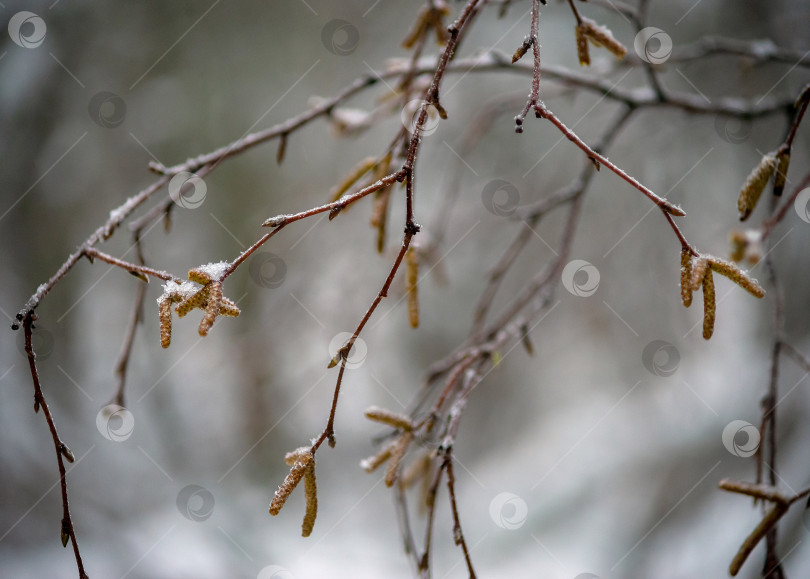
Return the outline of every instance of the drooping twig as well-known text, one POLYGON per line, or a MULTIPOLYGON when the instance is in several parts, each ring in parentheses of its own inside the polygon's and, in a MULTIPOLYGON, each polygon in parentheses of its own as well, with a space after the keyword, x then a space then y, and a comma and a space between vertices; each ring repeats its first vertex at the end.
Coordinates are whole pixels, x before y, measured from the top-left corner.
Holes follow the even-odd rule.
POLYGON ((32 334, 36 318, 35 314, 29 312, 23 320, 25 351, 27 355, 34 389, 34 409, 36 413, 41 408, 47 422, 53 442, 58 464, 63 510, 63 516, 61 524, 61 540, 64 548, 69 540, 72 544, 80 579, 87 579, 75 532, 74 524, 70 513, 64 459, 72 463, 75 459, 73 453, 61 439, 58 433, 53 416, 43 393, 36 365, 36 356, 32 343, 32 334))

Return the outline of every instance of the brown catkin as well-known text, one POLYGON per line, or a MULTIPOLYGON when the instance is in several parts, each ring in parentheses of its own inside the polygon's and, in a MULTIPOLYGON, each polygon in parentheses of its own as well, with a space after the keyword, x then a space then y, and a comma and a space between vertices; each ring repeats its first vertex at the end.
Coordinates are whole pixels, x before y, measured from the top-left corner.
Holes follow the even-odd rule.
POLYGON ((399 467, 414 437, 413 431, 405 431, 396 442, 393 446, 391 451, 391 455, 385 475, 385 484, 389 487, 393 486, 397 479, 399 467))
POLYGON ((426 476, 429 471, 433 456, 432 452, 428 451, 423 453, 420 457, 411 462, 403 471, 399 479, 399 484, 401 488, 410 488, 418 481, 426 476))
POLYGON ((590 61, 588 43, 584 28, 584 25, 578 25, 575 30, 577 51, 579 62, 581 66, 590 66, 590 61))
POLYGON ((207 302, 210 289, 209 286, 205 286, 192 296, 181 303, 176 309, 178 317, 182 318, 194 309, 199 307, 202 308, 207 302))
POLYGON ((737 230, 730 231, 729 239, 732 247, 730 254, 730 259, 735 262, 741 261, 744 259, 748 243, 745 233, 737 230))
POLYGON ((199 336, 206 336, 210 330, 219 314, 222 301, 222 282, 218 281, 213 281, 208 284, 209 294, 205 310, 205 314, 202 319, 199 326, 199 336))
POLYGON ((419 324, 418 282, 418 256, 414 248, 412 247, 408 249, 405 256, 407 267, 407 290, 409 322, 412 328, 417 328, 419 324))
POLYGON ((394 443, 392 443, 387 445, 376 454, 368 458, 361 460, 360 465, 368 474, 374 471, 381 465, 390 458, 394 443))
POLYGON ((444 2, 440 0, 435 2, 434 3, 434 7, 430 12, 430 24, 435 31, 436 41, 439 46, 445 45, 449 39, 449 33, 446 27, 443 23, 443 18, 450 15, 450 7, 444 2))
POLYGON ((306 509, 304 519, 302 525, 302 537, 308 537, 312 533, 317 515, 318 502, 317 501, 317 491, 315 471, 315 465, 314 458, 307 468, 304 477, 305 487, 306 509))
POLYGON ((703 335, 704 339, 709 340, 713 334, 716 312, 715 291, 712 273, 711 269, 707 269, 703 281, 704 307, 703 335))
POLYGON ((199 269, 193 269, 188 271, 188 279, 197 283, 204 285, 211 281, 211 277, 205 272, 199 269))
POLYGON ((378 253, 382 254, 385 248, 387 217, 388 209, 391 192, 391 187, 386 187, 376 192, 372 208, 372 214, 370 222, 371 226, 376 228, 377 234, 376 246, 378 253))
POLYGON ((400 45, 406 49, 410 49, 414 47, 416 43, 421 37, 427 33, 430 25, 430 8, 425 5, 420 11, 415 22, 400 45))
POLYGON ((751 215, 760 197, 770 178, 773 174, 777 165, 777 160, 773 153, 769 153, 762 158, 760 162, 752 171, 747 178, 740 192, 738 200, 738 209, 740 213, 740 220, 744 221, 751 215))
POLYGON ((606 49, 619 59, 623 58, 627 52, 626 48, 614 37, 612 33, 606 26, 597 24, 596 22, 587 18, 582 18, 582 22, 580 25, 583 29, 584 36, 593 43, 606 49))
POLYGON ((778 162, 774 178, 773 193, 776 196, 781 196, 786 183, 786 176, 789 168, 790 160, 790 154, 789 150, 780 152, 777 156, 777 160, 778 162))
POLYGON ((220 308, 220 315, 228 316, 233 317, 237 317, 241 312, 240 308, 231 300, 223 296, 220 308))
POLYGON ((710 269, 718 273, 727 277, 757 298, 762 298, 765 294, 765 290, 752 278, 735 264, 712 256, 709 260, 710 269))
POLYGON ((692 262, 692 257, 691 252, 684 247, 681 252, 681 266, 680 285, 681 295, 684 306, 688 308, 692 302, 692 288, 691 284, 692 262))
POLYGON ((404 415, 392 412, 375 406, 371 406, 365 411, 365 415, 368 419, 388 425, 394 428, 406 431, 412 430, 412 423, 410 418, 404 415))
POLYGON ((161 345, 164 349, 169 347, 171 342, 172 322, 172 316, 171 307, 172 303, 169 298, 162 298, 159 304, 160 333, 161 345))
POLYGON ((332 192, 330 201, 334 202, 340 199, 351 187, 377 164, 375 157, 369 157, 364 159, 352 169, 350 173, 346 177, 332 192))
POLYGON ((701 288, 704 277, 708 269, 708 258, 701 256, 699 256, 692 261, 691 282, 691 287, 692 291, 697 291, 701 288))
MULTIPOLYGON (((289 473, 282 484, 275 493, 269 508, 269 513, 274 516, 278 514, 291 493, 306 473, 308 467, 313 458, 312 454, 307 450, 303 452, 296 451, 296 458, 289 473)), ((289 453, 288 457, 295 453, 289 453)))

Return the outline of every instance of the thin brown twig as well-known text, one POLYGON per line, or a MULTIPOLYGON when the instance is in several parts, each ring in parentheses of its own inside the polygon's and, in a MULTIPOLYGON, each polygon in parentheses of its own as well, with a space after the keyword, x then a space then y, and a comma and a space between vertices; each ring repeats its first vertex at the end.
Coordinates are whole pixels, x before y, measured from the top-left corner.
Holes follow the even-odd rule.
POLYGON ((443 465, 447 473, 447 485, 448 489, 452 515, 454 523, 453 530, 454 539, 455 543, 461 547, 464 554, 465 561, 468 569, 470 579, 475 579, 476 575, 474 569, 467 544, 462 530, 455 492, 455 478, 453 468, 453 457, 448 449, 443 465))
POLYGON ((25 351, 27 355, 34 389, 34 408, 36 412, 41 408, 47 422, 53 442, 58 464, 63 510, 63 516, 61 524, 61 534, 63 546, 66 546, 68 539, 72 544, 80 579, 87 579, 75 532, 73 520, 70 513, 64 460, 74 461, 73 454, 59 436, 53 416, 43 393, 36 365, 36 356, 32 343, 32 337, 34 325, 36 318, 35 314, 29 312, 23 320, 25 351))
MULTIPOLYGON (((138 284, 136 290, 133 309, 115 367, 114 372, 118 380, 118 385, 113 401, 120 406, 125 406, 125 393, 128 364, 131 356, 137 329, 143 318, 143 311, 147 288, 147 284, 138 284)), ((134 233, 134 241, 139 265, 145 266, 145 259, 143 253, 139 230, 134 233)))
POLYGON ((122 260, 91 247, 83 250, 82 253, 91 260, 97 259, 109 264, 123 269, 132 274, 140 274, 144 276, 150 276, 167 281, 181 282, 179 278, 168 272, 154 269, 144 265, 140 265, 122 260))

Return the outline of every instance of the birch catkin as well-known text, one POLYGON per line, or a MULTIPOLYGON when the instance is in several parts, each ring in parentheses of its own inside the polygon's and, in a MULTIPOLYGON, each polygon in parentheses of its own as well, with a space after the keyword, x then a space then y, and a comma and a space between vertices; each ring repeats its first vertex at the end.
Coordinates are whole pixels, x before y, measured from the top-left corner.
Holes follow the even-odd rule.
POLYGON ((161 345, 164 348, 168 348, 171 342, 172 322, 172 316, 171 309, 172 303, 170 299, 166 298, 160 301, 159 306, 160 333, 161 345))
POLYGON ((385 476, 385 484, 389 487, 393 486, 397 479, 399 467, 414 437, 413 431, 405 431, 396 442, 391 450, 391 454, 385 476))
POLYGON ((306 473, 308 467, 313 460, 313 456, 308 449, 301 449, 289 454, 284 459, 289 465, 292 461, 292 467, 290 471, 282 484, 276 491, 269 508, 269 513, 274 516, 278 514, 286 502, 292 492, 306 473))
POLYGON ((703 333, 704 339, 709 340, 713 334, 716 312, 715 291, 712 273, 712 269, 707 269, 703 278, 704 310, 703 333))
POLYGON ((730 279, 757 298, 762 298, 765 294, 765 290, 752 278, 735 264, 719 258, 711 257, 709 260, 710 269, 730 279))
POLYGON ((411 419, 404 415, 392 412, 375 406, 371 406, 365 411, 365 415, 368 419, 388 425, 394 428, 406 431, 412 430, 412 424, 411 419))
POLYGON ((408 305, 409 323, 412 328, 417 328, 419 324, 418 284, 418 257, 414 248, 409 248, 405 256, 407 267, 407 291, 408 305))
POLYGON ((308 537, 312 533, 317 515, 318 502, 317 501, 317 491, 315 471, 315 464, 313 459, 309 464, 305 472, 304 478, 305 488, 306 509, 302 527, 302 537, 308 537))
POLYGON ((790 160, 790 151, 786 150, 777 154, 777 160, 778 162, 774 178, 773 192, 775 196, 781 196, 786 183, 786 176, 789 168, 790 160))
POLYGON ((219 314, 222 301, 222 283, 219 281, 211 281, 208 286, 209 289, 207 302, 205 310, 205 314, 199 325, 199 336, 206 336, 210 330, 219 314))
POLYGON ((685 307, 690 307, 692 300, 692 288, 691 284, 692 262, 692 257, 691 252, 687 249, 683 247, 681 254, 681 266, 680 287, 682 300, 685 307))
POLYGON ((606 26, 597 24, 595 21, 587 18, 582 18, 581 23, 577 28, 582 30, 582 35, 596 45, 606 49, 619 59, 621 59, 625 56, 627 51, 625 47, 615 38, 610 30, 606 26))
POLYGON ((581 66, 589 66, 590 62, 589 51, 587 39, 583 25, 578 25, 575 30, 578 59, 581 66))
POLYGON ((751 215, 760 197, 770 178, 773 174, 777 166, 777 160, 773 153, 769 153, 762 158, 760 162, 752 171, 747 178, 740 192, 738 200, 738 209, 740 213, 740 220, 744 221, 751 215))
POLYGON ((692 261, 691 280, 691 287, 692 291, 698 291, 701 287, 708 268, 708 260, 705 256, 700 256, 692 261))

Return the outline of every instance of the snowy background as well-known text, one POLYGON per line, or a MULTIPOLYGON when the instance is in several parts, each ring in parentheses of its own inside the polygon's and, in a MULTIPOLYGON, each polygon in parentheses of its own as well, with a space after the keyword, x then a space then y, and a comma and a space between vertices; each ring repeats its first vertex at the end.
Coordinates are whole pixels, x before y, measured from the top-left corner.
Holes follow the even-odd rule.
MULTIPOLYGON (((300 538, 303 498, 299 489, 277 518, 266 513, 272 494, 287 472, 282 455, 320 433, 327 418, 336 373, 326 369, 332 338, 354 328, 387 274, 392 255, 377 256, 367 203, 352 208, 333 221, 315 218, 289 226, 263 249, 284 261, 267 288, 256 282, 262 264, 240 268, 224 286, 244 314, 219 321, 209 337, 200 340, 194 320, 176 321, 171 349, 160 349, 156 301, 161 289, 151 282, 130 368, 127 407, 135 425, 123 441, 108 440, 96 417, 115 392, 113 369, 139 281, 106 264, 81 262, 40 306, 39 371, 61 435, 79 459, 68 474, 72 513, 90 577, 297 577, 409 577, 390 490, 358 467, 380 430, 361 415, 371 404, 401 410, 421 386, 424 369, 464 340, 488 269, 522 226, 487 212, 480 191, 495 178, 509 180, 527 205, 570 181, 579 172, 583 157, 550 126, 530 119, 519 137, 508 114, 466 161, 459 204, 445 230, 447 285, 425 280, 421 287, 422 325, 409 329, 401 278, 363 333, 368 357, 346 376, 336 422, 338 446, 317 453, 320 512, 312 537, 300 538)), ((725 577, 731 557, 761 516, 748 499, 717 490, 721 478, 754 479, 754 459, 735 456, 722 444, 721 433, 733 419, 759 423, 759 401, 767 385, 771 301, 754 299, 725 280, 718 281, 719 312, 715 334, 708 344, 700 337, 700 303, 685 311, 677 294, 678 244, 662 218, 638 192, 603 170, 590 188, 571 257, 591 262, 601 275, 597 293, 584 299, 559 289, 559 304, 534 331, 535 357, 515 348, 475 391, 461 424, 455 469, 462 521, 480 577, 615 578, 725 577), (642 354, 655 339, 673 346, 654 359, 664 376, 642 354)), ((32 10, 48 24, 44 43, 31 50, 0 40, 0 258, 5 265, 0 307, 12 316, 41 282, 124 200, 154 180, 148 161, 172 165, 303 112, 311 96, 330 96, 395 55, 420 2, 329 1, 76 3, 8 2, 0 10, 5 25, 19 10, 32 10), (357 44, 343 56, 322 40, 324 28, 338 18, 357 31, 357 44), (103 90, 118 96, 99 108, 103 90)), ((156 226, 143 239, 149 265, 180 275, 199 264, 232 259, 262 234, 262 219, 319 205, 351 166, 386 145, 401 122, 395 115, 358 140, 336 140, 323 120, 291 135, 284 164, 276 165, 274 142, 230 160, 206 179, 206 198, 197 209, 175 209, 171 234, 156 226)), ((728 231, 737 225, 736 194, 750 167, 784 138, 783 116, 729 125, 722 120, 664 109, 638 115, 608 152, 613 161, 687 210, 682 230, 700 249, 725 256, 728 231)), ((51 439, 42 415, 35 415, 21 333, 5 331, 0 352, 0 573, 5 577, 75 577, 73 551, 59 547, 61 505, 51 439)), ((649 20, 680 46, 710 34, 771 41, 802 52, 810 48, 809 7, 801 2, 684 2, 653 2, 649 20)), ((529 77, 500 72, 447 78, 442 101, 451 116, 426 140, 420 164, 416 219, 428 227, 449 180, 458 140, 482 106, 494 98, 528 92, 529 77)), ((794 96, 810 76, 806 69, 719 57, 669 69, 663 80, 670 89, 719 96, 794 96)), ((790 362, 783 362, 779 411, 780 475, 785 489, 808 486, 810 380, 790 362)), ((792 213, 776 232, 776 266, 786 286, 787 338, 802 352, 810 351, 807 260, 810 226, 792 213)), ((487 46, 511 54, 528 29, 528 2, 516 2, 503 20, 489 7, 476 21, 459 56, 487 46)), ((540 33, 544 62, 577 68, 572 17, 566 5, 551 2, 543 11, 540 33)), ((495 308, 554 256, 563 213, 549 216, 503 286, 495 308)), ((546 101, 566 121, 588 116, 576 129, 586 141, 596 137, 617 106, 583 91, 546 101)), ((810 576, 810 521, 797 506, 780 525, 784 569, 791 578, 810 576)), ((445 487, 439 495, 433 560, 435 577, 466 577, 461 551, 453 545, 445 487)), ((618 13, 584 4, 583 13, 607 25, 630 47, 634 32, 618 13)), ((123 229, 102 250, 133 260, 129 237, 123 229)), ((803 126, 793 154, 798 173, 808 154, 808 126, 803 126)), ((396 247, 404 206, 393 204, 388 248, 396 247)), ((764 555, 760 545, 740 575, 756 578, 764 555)), ((350 107, 370 107, 381 90, 351 100, 350 107)), ((645 82, 639 69, 621 81, 624 87, 645 82)), ((595 69, 609 54, 592 50, 595 69)))

